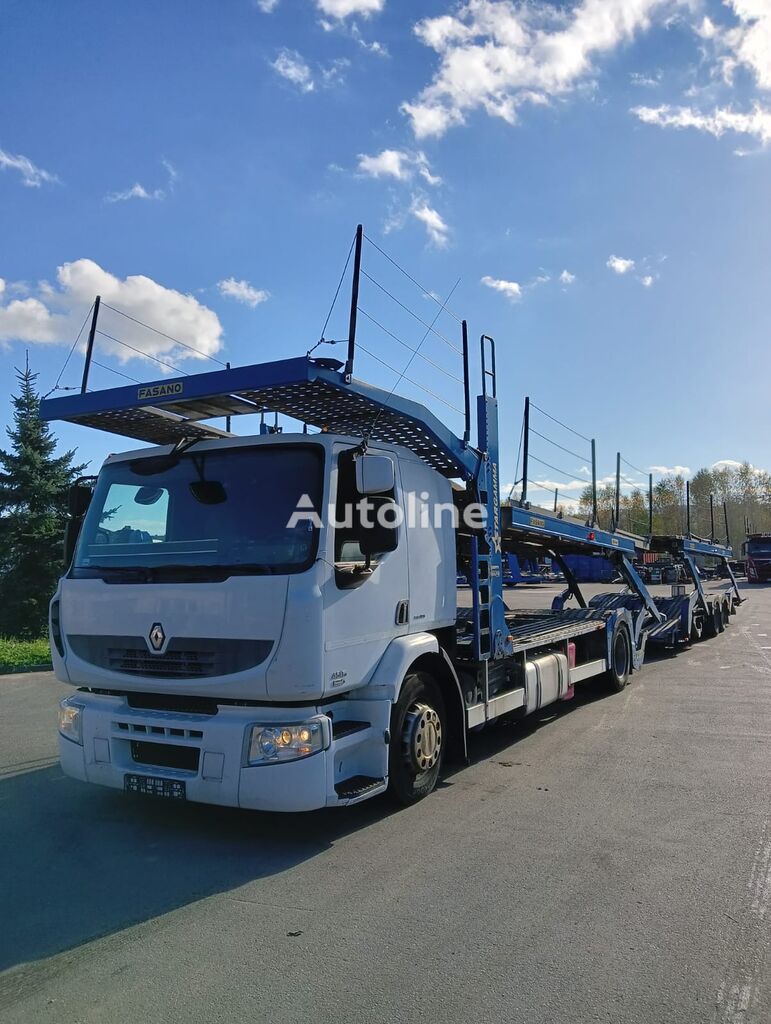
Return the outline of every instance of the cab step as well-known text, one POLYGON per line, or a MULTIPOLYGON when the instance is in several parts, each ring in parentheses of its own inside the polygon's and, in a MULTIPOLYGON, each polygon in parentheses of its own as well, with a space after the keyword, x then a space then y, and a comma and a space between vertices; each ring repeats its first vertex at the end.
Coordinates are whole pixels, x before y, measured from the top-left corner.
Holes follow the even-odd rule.
POLYGON ((362 775, 356 775, 335 785, 335 790, 337 795, 340 799, 347 800, 359 798, 369 793, 374 790, 382 788, 385 784, 385 778, 378 778, 362 775))

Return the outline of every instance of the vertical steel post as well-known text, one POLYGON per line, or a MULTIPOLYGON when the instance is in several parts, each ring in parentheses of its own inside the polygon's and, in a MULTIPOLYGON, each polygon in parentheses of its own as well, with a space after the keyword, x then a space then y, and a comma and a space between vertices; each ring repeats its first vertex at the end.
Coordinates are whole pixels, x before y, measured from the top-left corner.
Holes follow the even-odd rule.
POLYGON ((649 536, 653 536, 653 476, 652 472, 649 476, 649 508, 648 512, 649 524, 649 536))
POLYGON ((558 505, 558 488, 555 488, 554 497, 554 511, 555 515, 557 513, 558 505))
POLYGON ((530 416, 530 398, 526 396, 525 400, 523 434, 523 466, 522 489, 520 504, 525 505, 527 498, 528 476, 529 444, 530 416))
MULTIPOLYGON (((231 416, 227 415, 225 418, 226 430, 231 433, 231 416)), ((231 365, 229 360, 226 364, 226 369, 231 370, 231 365)))
POLYGON ((464 446, 468 446, 470 439, 471 418, 469 364, 468 330, 466 320, 462 320, 462 327, 463 370, 464 390, 464 433, 463 438, 464 446))
POLYGON ((690 539, 691 535, 691 520, 690 497, 690 485, 689 481, 686 481, 686 534, 690 539))
POLYGON ((614 527, 616 530, 619 526, 620 516, 620 488, 621 466, 621 457, 620 452, 617 452, 616 467, 615 496, 615 518, 614 527))
POLYGON ((353 368, 356 332, 362 249, 363 227, 360 223, 356 229, 350 313, 347 358, 344 370, 345 377, 351 376, 353 368))
POLYGON ((710 540, 714 542, 715 536, 714 508, 714 500, 713 495, 711 492, 709 497, 710 505, 710 540))
POLYGON ((724 520, 726 535, 726 546, 729 547, 731 546, 730 539, 729 525, 728 521, 727 502, 723 501, 724 520))
POLYGON ((592 526, 596 525, 598 516, 597 497, 596 453, 596 441, 592 438, 591 443, 592 480, 592 526))
POLYGON ((97 321, 101 302, 101 298, 98 294, 95 299, 94 304, 91 324, 88 337, 81 389, 81 394, 85 393, 87 389, 89 375, 95 337, 97 321))

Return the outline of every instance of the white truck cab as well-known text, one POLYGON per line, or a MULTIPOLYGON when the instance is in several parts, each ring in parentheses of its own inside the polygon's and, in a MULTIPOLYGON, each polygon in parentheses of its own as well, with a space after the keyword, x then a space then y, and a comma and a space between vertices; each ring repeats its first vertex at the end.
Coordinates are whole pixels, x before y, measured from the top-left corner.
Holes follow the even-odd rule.
POLYGON ((101 469, 68 573, 62 578, 51 606, 52 651, 57 677, 80 688, 63 706, 60 751, 64 772, 80 779, 126 789, 257 809, 304 810, 353 802, 385 789, 395 770, 403 798, 419 794, 441 759, 448 702, 461 703, 459 685, 439 640, 456 622, 456 556, 451 483, 406 448, 373 442, 362 454, 360 439, 333 434, 275 434, 201 441, 180 452, 168 446, 110 456, 101 469), (406 682, 410 702, 398 711, 400 735, 394 742, 391 721, 406 682), (364 529, 361 498, 380 519, 364 529), (432 513, 441 505, 449 512, 446 521, 432 513))

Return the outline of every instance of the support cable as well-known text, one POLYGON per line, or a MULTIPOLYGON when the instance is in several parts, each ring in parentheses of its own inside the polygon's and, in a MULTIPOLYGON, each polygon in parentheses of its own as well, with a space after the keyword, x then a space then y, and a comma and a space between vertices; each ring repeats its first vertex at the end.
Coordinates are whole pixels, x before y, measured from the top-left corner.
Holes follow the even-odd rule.
MULTIPOLYGON (((441 308, 431 325, 425 321, 377 281, 362 268, 361 273, 364 276, 418 322, 427 329, 427 332, 433 333, 454 351, 462 356, 462 350, 449 340, 439 331, 434 326, 441 310, 441 308)), ((442 309, 447 308, 442 305, 442 309)))
POLYGON ((587 459, 586 454, 582 455, 566 448, 531 427, 529 432, 546 441, 564 452, 573 456, 581 461, 591 461, 591 456, 587 459))
POLYGON ((440 306, 446 312, 455 319, 459 323, 463 322, 459 316, 458 316, 437 298, 429 289, 425 288, 396 261, 365 233, 364 238, 387 260, 406 277, 425 295, 440 306))
POLYGON ((339 295, 347 270, 349 265, 355 242, 355 235, 352 240, 344 266, 330 307, 325 320, 317 342, 307 353, 308 356, 318 347, 326 341, 324 336, 339 295))
POLYGON ((48 397, 55 391, 60 390, 78 390, 75 388, 59 388, 61 379, 86 325, 90 319, 94 304, 92 303, 90 308, 62 366, 58 376, 56 382, 49 392, 42 396, 43 400, 48 397))
POLYGON ((429 357, 419 352, 403 341, 363 309, 359 305, 358 309, 363 315, 386 334, 409 351, 419 355, 424 360, 451 379, 463 385, 463 380, 450 372, 429 357))
POLYGON ((109 309, 139 325, 151 331, 181 347, 189 350, 204 358, 208 359, 217 363, 227 369, 227 363, 205 352, 179 340, 152 326, 141 321, 119 309, 110 305, 106 302, 102 302, 102 306, 109 309))
POLYGON ((174 365, 151 354, 143 351, 127 343, 108 334, 97 328, 96 333, 136 353, 142 357, 153 360, 158 363, 186 376, 190 374, 174 365))
MULTIPOLYGON (((576 474, 570 474, 530 454, 529 458, 550 469, 564 476, 571 481, 579 479, 576 474)), ((586 486, 591 487, 591 481, 585 481, 586 486)))
MULTIPOLYGON (((369 356, 394 373, 398 375, 397 385, 402 379, 419 388, 448 407, 452 410, 462 415, 464 414, 462 410, 448 402, 440 396, 415 380, 409 377, 360 344, 357 346, 369 356)), ((375 421, 370 429, 369 434, 374 428, 383 410, 380 410, 375 421)), ((393 393, 393 389, 388 396, 389 400, 393 393)))
POLYGON ((92 364, 120 376, 137 384, 141 384, 142 382, 135 378, 125 373, 107 365, 103 364, 92 358, 92 364))
POLYGON ((531 400, 531 408, 534 408, 549 419, 563 427, 563 428, 589 442, 591 442, 591 438, 587 437, 579 432, 570 427, 538 406, 531 400))

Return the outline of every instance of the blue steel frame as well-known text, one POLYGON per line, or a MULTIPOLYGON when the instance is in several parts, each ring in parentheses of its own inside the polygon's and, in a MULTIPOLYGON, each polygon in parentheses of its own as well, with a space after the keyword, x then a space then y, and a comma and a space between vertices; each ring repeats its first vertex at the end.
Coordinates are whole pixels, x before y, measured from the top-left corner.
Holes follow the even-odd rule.
MULTIPOLYGON (((475 655, 480 662, 510 654, 512 646, 504 616, 502 547, 507 530, 551 547, 555 542, 616 555, 619 564, 647 605, 647 591, 630 563, 636 551, 647 548, 647 540, 561 519, 543 512, 514 506, 500 507, 498 403, 496 389, 494 341, 482 336, 482 393, 477 400, 478 449, 452 433, 435 415, 419 403, 346 376, 335 360, 316 361, 308 356, 215 371, 41 401, 40 414, 43 420, 66 420, 156 443, 177 442, 187 429, 205 437, 206 425, 198 422, 216 416, 254 414, 277 409, 320 427, 334 429, 335 419, 353 428, 344 432, 366 436, 372 426, 374 411, 391 423, 397 442, 409 447, 445 475, 470 482, 487 512, 484 535, 472 538, 472 580, 475 655), (492 358, 489 370, 484 359, 486 342, 492 358), (165 428, 169 434, 163 441, 156 440, 165 428)), ((223 437, 223 432, 212 427, 211 437, 223 437)))

